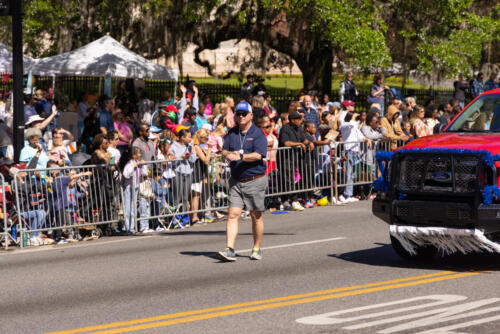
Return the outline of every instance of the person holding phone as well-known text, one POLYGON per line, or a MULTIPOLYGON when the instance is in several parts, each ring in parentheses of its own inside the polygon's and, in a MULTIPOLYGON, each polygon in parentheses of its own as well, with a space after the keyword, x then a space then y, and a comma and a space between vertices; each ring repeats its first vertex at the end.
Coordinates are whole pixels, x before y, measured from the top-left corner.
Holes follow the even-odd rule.
POLYGON ((353 196, 353 186, 356 176, 356 167, 361 161, 361 153, 367 150, 366 148, 371 149, 372 145, 372 141, 363 135, 359 128, 359 122, 358 120, 359 114, 353 111, 349 111, 346 115, 343 123, 339 128, 344 144, 344 149, 347 160, 346 185, 343 195, 339 197, 338 202, 343 203, 355 202, 359 200, 353 196), (366 146, 361 144, 366 141, 366 146))

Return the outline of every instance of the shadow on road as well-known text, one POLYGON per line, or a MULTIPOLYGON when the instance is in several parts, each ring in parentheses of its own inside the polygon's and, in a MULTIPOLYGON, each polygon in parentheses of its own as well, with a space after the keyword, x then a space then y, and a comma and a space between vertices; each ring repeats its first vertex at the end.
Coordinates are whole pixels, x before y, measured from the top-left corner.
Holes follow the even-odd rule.
MULTIPOLYGON (((190 229, 192 230, 187 230, 171 231, 168 233, 163 233, 159 235, 163 236, 186 235, 224 235, 226 234, 226 230, 194 230, 190 229)), ((264 232, 264 235, 297 235, 294 233, 282 233, 264 232)), ((243 236, 252 235, 252 233, 247 232, 249 233, 238 233, 239 236, 243 236)))
POLYGON ((425 261, 408 261, 401 258, 395 253, 390 244, 383 244, 377 243, 378 247, 339 254, 330 254, 328 256, 351 262, 359 263, 373 266, 428 269, 441 270, 450 270, 462 272, 469 271, 478 271, 483 270, 500 271, 500 254, 492 254, 482 253, 462 255, 458 254, 441 256, 437 256, 431 260, 425 261))
MULTIPOLYGON (((212 252, 194 251, 184 251, 180 252, 181 255, 196 256, 202 256, 213 259, 221 263, 225 263, 224 262, 217 259, 216 256, 217 253, 216 252, 212 252)), ((237 254, 236 257, 237 257, 250 258, 248 257, 250 256, 237 254)))

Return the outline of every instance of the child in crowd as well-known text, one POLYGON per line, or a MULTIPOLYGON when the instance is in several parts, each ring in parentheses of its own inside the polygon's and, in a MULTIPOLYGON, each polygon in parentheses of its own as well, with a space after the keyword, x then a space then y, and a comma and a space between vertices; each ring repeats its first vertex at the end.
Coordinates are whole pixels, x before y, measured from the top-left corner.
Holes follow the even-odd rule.
POLYGON ((151 201, 155 198, 152 187, 151 180, 148 174, 150 172, 146 169, 146 175, 143 174, 139 186, 139 211, 141 220, 140 221, 140 233, 151 233, 155 231, 149 228, 149 220, 145 218, 150 217, 151 209, 151 201))
MULTIPOLYGON (((72 181, 79 179, 86 176, 91 176, 93 175, 92 171, 75 174, 68 176, 62 176, 60 170, 49 171, 52 177, 51 190, 52 190, 51 205, 50 205, 52 216, 54 220, 54 226, 59 229, 54 229, 54 240, 59 243, 67 242, 62 238, 62 229, 59 227, 67 226, 69 222, 67 218, 66 211, 70 205, 68 199, 68 187, 72 181)), ((50 168, 53 167, 57 167, 57 163, 50 161, 47 166, 50 168)))
POLYGON ((214 155, 219 154, 221 154, 222 150, 223 142, 223 137, 224 137, 226 133, 225 128, 223 124, 221 124, 217 126, 213 132, 209 134, 208 144, 212 146, 212 152, 214 155))
POLYGON ((412 134, 411 133, 411 123, 408 121, 403 121, 402 124, 402 129, 404 134, 409 138, 407 142, 409 142, 413 140, 414 138, 412 134))
MULTIPOLYGON (((162 169, 155 165, 152 171, 152 179, 151 184, 154 197, 152 204, 152 216, 157 216, 161 214, 162 209, 167 206, 167 196, 169 192, 169 185, 167 181, 163 176, 162 169)), ((157 218, 152 221, 152 229, 158 232, 164 231, 160 224, 157 218)))
MULTIPOLYGON (((321 137, 315 135, 317 134, 316 123, 307 121, 304 124, 305 136, 308 141, 314 145, 314 146, 310 151, 306 157, 305 161, 306 165, 305 172, 309 174, 306 177, 306 182, 308 182, 308 186, 315 186, 316 174, 319 170, 318 166, 322 165, 321 164, 319 154, 323 151, 319 150, 325 145, 328 146, 332 141, 328 139, 321 139, 321 137)), ((310 191, 307 195, 308 198, 305 205, 306 208, 310 208, 314 206, 315 201, 311 192, 310 191)))
POLYGON ((49 152, 49 158, 60 166, 71 166, 71 162, 64 146, 63 145, 63 138, 61 137, 54 137, 52 141, 52 148, 49 152))
POLYGON ((144 164, 141 168, 140 164, 145 162, 140 160, 141 158, 141 152, 139 147, 132 147, 131 152, 131 159, 125 166, 123 172, 124 203, 125 226, 129 234, 134 234, 135 232, 134 218, 136 214, 136 203, 139 193, 139 184, 141 175, 147 175, 147 168, 144 164))
MULTIPOLYGON (((68 205, 65 210, 69 218, 69 222, 72 224, 78 224, 80 219, 79 212, 79 201, 85 197, 85 194, 79 191, 77 185, 77 180, 72 180, 68 186, 67 192, 68 200, 68 205)), ((80 239, 80 237, 77 233, 73 233, 73 238, 69 238, 68 240, 75 240, 75 241, 80 239)))

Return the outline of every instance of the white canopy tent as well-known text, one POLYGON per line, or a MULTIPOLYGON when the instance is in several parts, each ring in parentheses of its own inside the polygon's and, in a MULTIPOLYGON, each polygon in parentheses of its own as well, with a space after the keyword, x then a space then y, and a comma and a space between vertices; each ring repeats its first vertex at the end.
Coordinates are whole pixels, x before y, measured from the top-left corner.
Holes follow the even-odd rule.
POLYGON ((159 65, 140 56, 126 48, 110 36, 105 36, 97 40, 75 50, 55 56, 39 59, 32 67, 33 73, 52 76, 58 75, 75 76, 85 76, 102 77, 109 76, 113 77, 178 81, 178 71, 159 65))
MULTIPOLYGON (((5 44, 0 43, 0 73, 12 73, 13 71, 12 67, 13 59, 13 54, 5 44)), ((36 62, 36 60, 30 57, 23 55, 23 70, 26 75, 29 71, 36 62)))

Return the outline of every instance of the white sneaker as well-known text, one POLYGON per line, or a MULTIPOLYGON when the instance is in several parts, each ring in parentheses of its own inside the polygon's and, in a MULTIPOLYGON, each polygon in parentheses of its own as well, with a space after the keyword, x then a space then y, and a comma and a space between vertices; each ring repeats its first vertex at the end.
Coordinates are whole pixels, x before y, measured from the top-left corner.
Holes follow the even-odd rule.
MULTIPOLYGON (((33 237, 29 239, 29 245, 32 246, 40 246, 40 243, 37 237, 33 237)), ((42 244, 43 246, 43 243, 42 244)))
POLYGON ((344 204, 347 203, 347 202, 343 195, 340 195, 337 201, 339 205, 340 204, 344 204))
POLYGON ((347 202, 345 203, 350 203, 357 202, 360 200, 354 197, 350 197, 345 200, 347 202))
POLYGON ((44 245, 44 239, 39 236, 33 238, 36 239, 38 242, 40 246, 44 245))
POLYGON ((227 194, 223 193, 225 192, 220 191, 216 193, 216 199, 224 199, 228 197, 227 194))
POLYGON ((162 227, 158 226, 155 231, 158 232, 163 232, 164 230, 162 227))
POLYGON ((292 201, 292 208, 297 211, 303 211, 304 209, 304 208, 298 201, 294 201, 293 203, 292 201))
POLYGON ((142 231, 141 232, 141 233, 146 234, 155 232, 154 231, 154 230, 147 228, 142 231))

